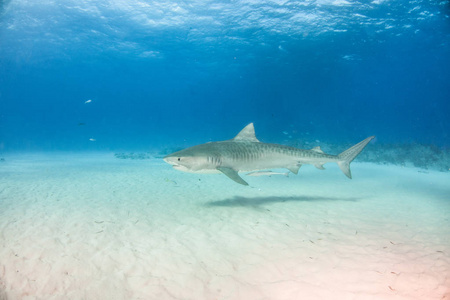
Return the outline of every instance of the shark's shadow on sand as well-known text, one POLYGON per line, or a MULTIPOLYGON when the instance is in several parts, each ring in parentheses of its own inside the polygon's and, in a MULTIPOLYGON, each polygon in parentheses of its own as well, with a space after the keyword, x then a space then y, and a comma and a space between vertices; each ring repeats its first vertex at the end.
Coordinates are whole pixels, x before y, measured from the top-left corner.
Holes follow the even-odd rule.
POLYGON ((287 202, 304 202, 327 201, 346 201, 355 202, 360 200, 359 198, 351 197, 344 198, 340 197, 329 197, 307 196, 301 196, 279 197, 274 196, 270 197, 249 197, 235 196, 235 197, 223 200, 215 201, 211 201, 204 204, 205 206, 210 207, 249 207, 258 208, 266 204, 282 203, 287 202))

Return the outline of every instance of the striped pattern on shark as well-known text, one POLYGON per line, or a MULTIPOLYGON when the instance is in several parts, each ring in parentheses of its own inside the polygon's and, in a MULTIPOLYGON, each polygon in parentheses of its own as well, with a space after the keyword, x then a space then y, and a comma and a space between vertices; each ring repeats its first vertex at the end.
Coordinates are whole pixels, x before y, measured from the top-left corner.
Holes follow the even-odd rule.
POLYGON ((302 164, 311 164, 320 169, 324 169, 323 164, 335 161, 346 176, 351 179, 350 164, 364 148, 375 136, 369 137, 357 144, 337 155, 326 154, 318 147, 308 150, 300 149, 284 145, 265 143, 260 142, 256 137, 253 123, 250 123, 233 139, 225 141, 211 142, 191 147, 171 154, 164 157, 164 161, 172 165, 175 169, 186 172, 205 173, 222 173, 239 184, 248 185, 248 183, 239 176, 238 172, 243 171, 251 171, 264 170, 278 168, 286 168, 296 175, 302 164))

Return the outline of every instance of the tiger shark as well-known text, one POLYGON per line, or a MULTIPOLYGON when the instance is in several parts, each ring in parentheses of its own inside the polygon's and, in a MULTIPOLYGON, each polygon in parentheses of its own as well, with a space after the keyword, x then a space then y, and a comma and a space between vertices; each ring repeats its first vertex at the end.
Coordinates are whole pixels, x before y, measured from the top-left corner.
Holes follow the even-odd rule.
POLYGON ((223 173, 231 179, 236 182, 243 185, 249 184, 239 176, 238 172, 243 171, 250 171, 265 170, 275 168, 286 168, 294 174, 298 174, 299 169, 304 164, 311 164, 320 169, 324 169, 323 164, 335 161, 346 176, 351 179, 350 164, 374 137, 373 135, 337 155, 326 154, 318 147, 308 150, 300 149, 288 146, 278 144, 262 143, 256 137, 253 123, 250 123, 239 132, 233 139, 224 141, 210 142, 198 145, 175 152, 164 157, 164 161, 172 165, 174 169, 186 172, 199 173, 223 173))

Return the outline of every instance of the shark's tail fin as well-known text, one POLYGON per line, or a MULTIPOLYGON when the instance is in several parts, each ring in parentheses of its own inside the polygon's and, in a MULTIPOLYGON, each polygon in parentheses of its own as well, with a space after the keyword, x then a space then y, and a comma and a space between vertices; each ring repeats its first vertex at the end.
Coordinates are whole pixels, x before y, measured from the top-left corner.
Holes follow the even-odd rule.
POLYGON ((365 147, 371 140, 375 138, 375 136, 371 136, 362 141, 355 145, 344 151, 338 155, 338 161, 337 163, 340 168, 345 175, 349 178, 351 179, 352 177, 350 168, 350 164, 358 155, 365 147))

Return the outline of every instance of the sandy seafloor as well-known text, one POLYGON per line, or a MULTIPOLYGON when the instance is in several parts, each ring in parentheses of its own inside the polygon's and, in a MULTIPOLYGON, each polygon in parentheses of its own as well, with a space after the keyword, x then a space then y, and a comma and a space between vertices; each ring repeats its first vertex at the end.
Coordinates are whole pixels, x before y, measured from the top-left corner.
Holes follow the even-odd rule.
POLYGON ((5 161, 0 164, 0 299, 450 299, 450 174, 440 172, 356 162, 352 164, 353 180, 347 179, 334 164, 327 164, 325 172, 305 165, 297 176, 245 177, 251 187, 238 185, 223 175, 201 175, 185 173, 174 170, 160 159, 138 160, 115 159, 112 153, 52 153, 24 154, 4 155, 5 161))

